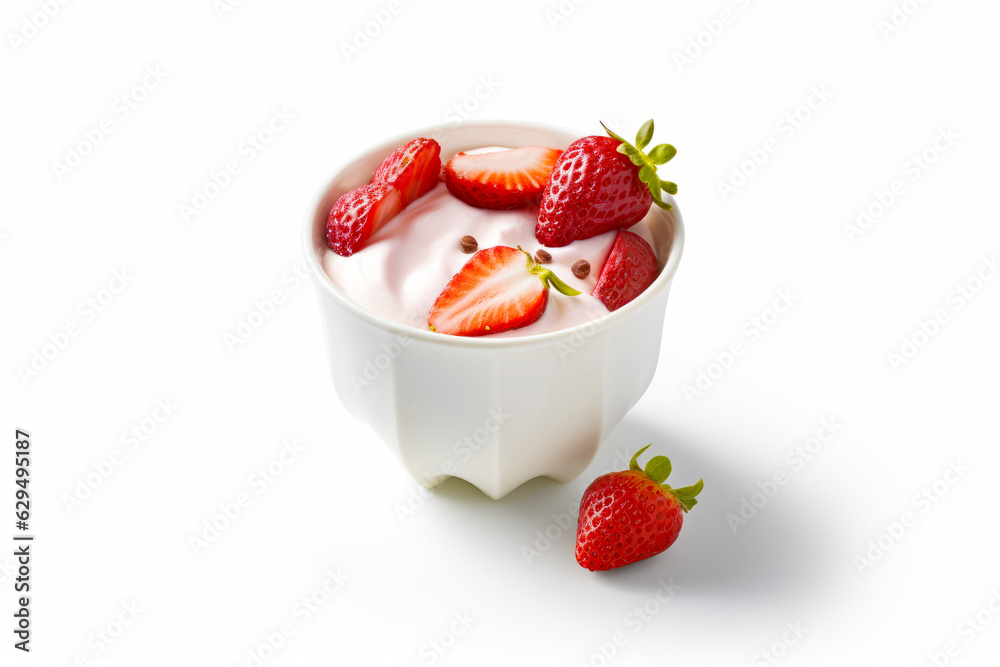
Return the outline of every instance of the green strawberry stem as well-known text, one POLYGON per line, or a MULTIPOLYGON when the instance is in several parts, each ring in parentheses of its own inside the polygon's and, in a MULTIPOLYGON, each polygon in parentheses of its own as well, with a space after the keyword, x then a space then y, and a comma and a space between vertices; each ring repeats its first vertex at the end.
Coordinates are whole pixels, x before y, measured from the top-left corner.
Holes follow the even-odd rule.
POLYGON ((633 457, 628 468, 634 471, 642 472, 652 481, 658 484, 668 493, 675 497, 685 513, 697 504, 696 496, 703 490, 703 480, 699 480, 696 484, 687 487, 673 488, 665 482, 673 469, 669 458, 662 456, 655 456, 648 461, 644 470, 638 465, 638 457, 649 448, 651 444, 639 450, 633 457))
POLYGON ((641 126, 636 136, 635 145, 629 143, 609 129, 601 122, 608 135, 620 142, 617 151, 627 156, 635 166, 639 167, 639 179, 648 187, 653 200, 657 205, 665 210, 670 210, 671 206, 662 200, 661 190, 665 191, 672 195, 677 194, 677 185, 672 182, 661 180, 657 174, 657 165, 665 164, 676 155, 676 150, 671 144, 661 144, 656 146, 647 153, 642 150, 650 143, 654 130, 654 119, 650 119, 641 126))
POLYGON ((560 279, 549 269, 537 263, 531 255, 519 246, 517 246, 518 250, 525 254, 527 258, 527 267, 530 272, 538 276, 546 288, 553 287, 559 292, 568 296, 576 296, 582 293, 571 287, 560 279))

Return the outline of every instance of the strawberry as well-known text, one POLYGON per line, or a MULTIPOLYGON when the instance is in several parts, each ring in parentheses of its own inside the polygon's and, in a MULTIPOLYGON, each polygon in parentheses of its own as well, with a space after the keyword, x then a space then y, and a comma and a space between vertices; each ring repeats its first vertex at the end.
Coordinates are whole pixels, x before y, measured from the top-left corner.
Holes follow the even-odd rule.
POLYGON ((440 153, 440 145, 434 139, 416 138, 398 148, 381 163, 373 175, 371 183, 385 183, 396 187, 402 195, 404 208, 435 186, 439 180, 441 168, 440 153))
POLYGON ((631 301, 644 291, 656 278, 658 271, 658 264, 654 251, 642 236, 623 229, 618 232, 608 258, 597 281, 593 294, 598 299, 611 311, 616 310, 631 301))
POLYGON ((586 490, 581 501, 576 542, 576 559, 580 565, 592 571, 617 568, 661 553, 675 542, 683 523, 683 515, 697 503, 696 497, 703 488, 703 480, 692 486, 675 489, 664 483, 671 471, 671 463, 666 456, 657 456, 650 459, 643 470, 638 466, 638 458, 650 445, 638 451, 631 460, 629 470, 610 473, 597 478, 586 490))
POLYGON ((536 146, 528 146, 510 150, 469 154, 461 152, 452 157, 445 165, 442 175, 448 189, 455 197, 472 206, 489 209, 516 209, 538 201, 561 152, 555 149, 536 146))
POLYGON ((359 250, 371 235, 408 205, 434 187, 440 178, 440 145, 432 139, 418 138, 405 144, 386 157, 375 171, 372 180, 368 185, 349 191, 339 198, 330 212, 327 228, 328 245, 337 254, 348 256, 359 250))
POLYGON ((552 271, 535 262, 531 255, 517 247, 495 246, 477 251, 451 280, 437 298, 428 316, 428 323, 431 329, 440 333, 464 336, 479 336, 524 327, 536 321, 546 309, 550 285, 566 296, 575 296, 581 293, 563 283, 552 271))
POLYGON ((400 191, 390 185, 379 183, 371 183, 346 193, 337 200, 329 215, 327 229, 328 246, 339 255, 348 256, 357 251, 372 234, 403 209, 403 199, 400 191))
POLYGON ((656 174, 657 166, 670 160, 677 152, 670 144, 657 145, 647 153, 642 152, 653 136, 654 124, 651 118, 638 131, 634 146, 604 127, 610 137, 588 136, 574 142, 562 153, 543 192, 536 229, 536 240, 549 247, 562 247, 575 240, 589 238, 614 229, 630 227, 644 217, 653 203, 667 210, 671 207, 662 201, 661 189, 676 195, 677 187, 674 183, 661 181, 656 174))

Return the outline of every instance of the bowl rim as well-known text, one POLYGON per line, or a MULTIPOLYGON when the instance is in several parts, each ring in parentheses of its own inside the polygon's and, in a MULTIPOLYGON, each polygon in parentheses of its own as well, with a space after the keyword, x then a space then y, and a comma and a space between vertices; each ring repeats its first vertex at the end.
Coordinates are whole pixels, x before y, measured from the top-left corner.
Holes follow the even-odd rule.
MULTIPOLYGON (((529 347, 554 343, 568 339, 592 327, 599 329, 612 327, 627 319, 651 301, 671 284, 683 252, 685 233, 682 216, 673 197, 667 194, 663 199, 671 204, 671 211, 674 227, 674 237, 665 265, 651 285, 632 301, 618 309, 600 317, 574 326, 543 333, 499 338, 487 336, 473 337, 447 335, 425 330, 388 319, 361 306, 352 300, 336 285, 323 268, 322 258, 318 257, 313 240, 318 208, 337 179, 341 178, 346 168, 377 151, 384 152, 390 147, 397 147, 416 137, 459 129, 487 130, 499 126, 516 129, 539 130, 582 137, 588 134, 572 128, 544 123, 498 119, 478 120, 430 125, 392 137, 345 160, 324 180, 323 184, 310 201, 303 230, 305 258, 318 288, 333 299, 344 310, 374 326, 400 337, 448 346, 491 348, 529 347)), ((654 203, 650 210, 657 209, 654 203)))

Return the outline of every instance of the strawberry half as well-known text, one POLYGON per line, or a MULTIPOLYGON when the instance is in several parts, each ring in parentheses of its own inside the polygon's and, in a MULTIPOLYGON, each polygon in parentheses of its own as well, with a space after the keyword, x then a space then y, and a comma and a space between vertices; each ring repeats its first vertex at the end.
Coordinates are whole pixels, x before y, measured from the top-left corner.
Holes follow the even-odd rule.
POLYGON ((534 145, 515 149, 471 154, 461 152, 452 157, 445 165, 442 176, 450 192, 465 203, 481 208, 492 209, 516 209, 538 201, 562 151, 534 145))
POLYGON ((616 568, 662 553, 676 541, 683 523, 683 515, 697 503, 696 497, 703 489, 703 480, 690 487, 672 488, 665 482, 672 468, 669 458, 662 456, 653 457, 647 463, 644 471, 638 466, 638 457, 651 445, 647 445, 634 455, 627 471, 612 472, 597 478, 585 491, 581 503, 578 523, 575 556, 581 566, 592 571, 616 568))
POLYGON ((410 141, 393 152, 376 169, 371 182, 389 184, 398 189, 402 195, 404 207, 408 205, 433 188, 439 181, 441 168, 440 153, 440 145, 434 139, 418 138, 410 141))
POLYGON ((430 329, 445 334, 465 336, 481 336, 523 327, 535 322, 543 313, 547 305, 550 285, 566 296, 575 296, 581 293, 562 282, 551 270, 535 262, 531 255, 521 249, 504 246, 496 246, 477 251, 452 279, 437 298, 428 316, 430 329))
POLYGON ((330 213, 327 226, 327 238, 329 247, 340 256, 350 256, 359 249, 372 234, 403 209, 404 204, 400 191, 390 185, 379 183, 372 183, 347 192, 339 198, 330 213))
POLYGON ((408 205, 434 187, 440 178, 440 145, 432 139, 420 138, 409 141, 386 157, 375 171, 372 180, 368 185, 352 190, 340 197, 331 210, 328 220, 327 237, 329 247, 339 255, 348 256, 359 250, 371 235, 408 205))
POLYGON ((674 183, 661 181, 656 173, 657 166, 670 160, 676 153, 676 149, 668 144, 658 145, 647 154, 642 151, 652 138, 654 125, 650 119, 639 129, 634 146, 604 127, 610 137, 588 136, 573 142, 562 154, 543 193, 536 230, 536 240, 549 247, 562 247, 576 240, 589 238, 614 229, 630 227, 644 217, 653 202, 666 210, 671 206, 662 201, 661 190, 675 195, 678 189, 674 183))
POLYGON ((609 311, 614 311, 633 300, 647 288, 656 278, 658 271, 658 264, 654 251, 642 237, 632 232, 622 229, 618 233, 609 255, 596 284, 593 295, 602 302, 609 311))

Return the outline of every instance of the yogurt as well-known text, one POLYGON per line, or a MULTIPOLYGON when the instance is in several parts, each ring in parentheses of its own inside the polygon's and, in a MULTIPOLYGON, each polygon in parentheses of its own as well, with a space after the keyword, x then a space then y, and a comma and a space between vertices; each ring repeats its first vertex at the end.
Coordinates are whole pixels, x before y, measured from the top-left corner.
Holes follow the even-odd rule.
MULTIPOLYGON (((533 255, 541 246, 534 234, 538 212, 537 205, 515 210, 489 210, 471 206, 454 197, 442 182, 379 229, 360 250, 346 258, 326 249, 322 267, 334 283, 358 305, 392 321, 426 330, 428 313, 438 296, 451 279, 473 255, 461 252, 460 240, 465 234, 476 238, 479 250, 498 245, 521 248, 533 255)), ((545 266, 581 294, 570 298, 551 288, 546 309, 537 321, 528 326, 495 334, 489 337, 512 337, 546 333, 586 323, 608 314, 607 308, 591 294, 612 247, 617 231, 611 231, 589 239, 578 240, 562 248, 546 248, 553 260, 545 266), (572 274, 571 266, 582 258, 591 264, 590 274, 581 280, 572 274)), ((653 244, 652 234, 645 223, 641 222, 629 229, 653 244)))

